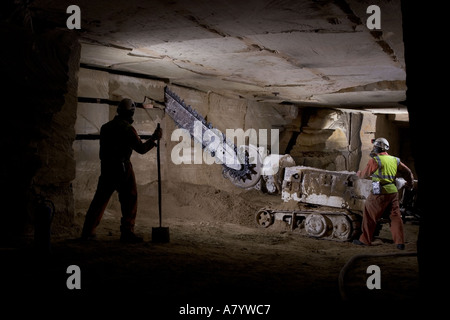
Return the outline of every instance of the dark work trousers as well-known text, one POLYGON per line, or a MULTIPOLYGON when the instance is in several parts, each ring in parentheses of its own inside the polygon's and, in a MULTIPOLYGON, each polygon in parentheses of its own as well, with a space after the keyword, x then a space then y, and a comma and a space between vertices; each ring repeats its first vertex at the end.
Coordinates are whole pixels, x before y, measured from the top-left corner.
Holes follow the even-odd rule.
POLYGON ((378 195, 370 194, 365 203, 365 206, 363 214, 362 229, 362 233, 359 240, 369 246, 373 240, 373 237, 377 222, 382 218, 383 214, 387 209, 390 213, 389 217, 390 219, 390 229, 394 243, 397 244, 404 244, 404 234, 403 223, 399 206, 399 202, 398 193, 393 193, 389 194, 382 194, 378 195))
POLYGON ((82 236, 88 237, 95 234, 95 229, 99 224, 109 201, 114 191, 118 192, 122 215, 120 230, 121 232, 128 231, 134 232, 134 228, 137 209, 137 190, 135 176, 131 163, 127 161, 114 164, 102 164, 101 174, 98 181, 97 189, 86 215, 82 233, 82 236))

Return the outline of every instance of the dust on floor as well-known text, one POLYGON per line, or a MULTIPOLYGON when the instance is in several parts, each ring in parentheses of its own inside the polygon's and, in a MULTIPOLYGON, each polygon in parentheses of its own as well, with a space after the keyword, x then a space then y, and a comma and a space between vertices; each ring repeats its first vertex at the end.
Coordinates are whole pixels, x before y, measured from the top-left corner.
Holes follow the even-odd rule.
MULTIPOLYGON (((154 310, 162 308, 175 317, 185 305, 213 305, 220 309, 222 305, 241 304, 272 305, 272 314, 289 313, 296 310, 295 304, 310 305, 317 303, 321 306, 370 300, 412 303, 418 299, 419 289, 417 259, 413 256, 369 257, 359 259, 347 269, 343 283, 338 283, 341 270, 352 257, 359 255, 376 255, 400 252, 392 242, 388 225, 384 225, 375 244, 370 247, 355 246, 350 242, 336 242, 305 237, 287 229, 257 227, 253 217, 260 207, 280 204, 280 197, 264 195, 255 190, 235 194, 210 188, 185 185, 176 187, 168 186, 163 195, 163 226, 169 227, 170 243, 158 244, 151 241, 151 229, 159 225, 156 193, 145 192, 150 186, 141 187, 139 195, 139 209, 135 231, 145 239, 141 244, 123 244, 119 241, 120 207, 117 200, 113 198, 98 228, 96 241, 83 242, 78 239, 86 207, 78 207, 75 224, 70 233, 52 237, 52 254, 45 259, 28 254, 30 249, 4 251, 8 262, 5 272, 10 275, 6 283, 12 292, 26 296, 36 294, 44 287, 55 296, 67 299, 141 299, 154 310), (79 265, 81 273, 81 290, 68 290, 66 283, 69 276, 66 268, 71 265, 79 265), (369 276, 366 269, 371 265, 378 265, 380 269, 381 289, 369 290, 366 283, 369 276)), ((405 223, 406 253, 415 253, 419 225, 405 223)))

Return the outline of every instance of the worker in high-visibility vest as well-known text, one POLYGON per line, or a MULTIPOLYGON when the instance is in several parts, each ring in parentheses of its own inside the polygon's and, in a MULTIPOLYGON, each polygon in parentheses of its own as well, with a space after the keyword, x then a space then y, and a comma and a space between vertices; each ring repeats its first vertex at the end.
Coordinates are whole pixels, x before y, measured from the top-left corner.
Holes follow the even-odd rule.
POLYGON ((405 249, 403 222, 399 205, 399 200, 398 191, 395 182, 398 171, 406 181, 406 187, 412 189, 414 178, 411 170, 397 158, 388 154, 389 142, 384 138, 378 138, 373 141, 373 149, 371 153, 372 158, 368 162, 366 168, 362 171, 357 172, 358 177, 363 178, 372 177, 372 192, 366 200, 363 214, 362 227, 362 233, 359 239, 353 240, 353 243, 359 245, 371 245, 377 222, 382 218, 384 211, 389 210, 390 228, 393 240, 397 248, 401 250, 405 249))

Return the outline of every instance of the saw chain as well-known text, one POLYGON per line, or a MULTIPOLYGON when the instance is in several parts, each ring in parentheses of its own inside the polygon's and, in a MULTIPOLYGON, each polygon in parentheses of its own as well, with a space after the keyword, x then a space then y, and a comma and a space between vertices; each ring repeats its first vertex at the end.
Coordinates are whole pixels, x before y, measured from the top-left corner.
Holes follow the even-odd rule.
POLYGON ((227 138, 225 134, 214 128, 211 123, 208 123, 201 114, 188 105, 166 86, 164 92, 166 106, 165 111, 174 121, 178 127, 187 131, 195 142, 200 144, 210 155, 216 159, 216 163, 221 164, 223 168, 222 173, 227 178, 234 184, 239 187, 246 188, 251 188, 257 184, 261 176, 261 168, 262 164, 256 147, 251 145, 237 146, 227 138))

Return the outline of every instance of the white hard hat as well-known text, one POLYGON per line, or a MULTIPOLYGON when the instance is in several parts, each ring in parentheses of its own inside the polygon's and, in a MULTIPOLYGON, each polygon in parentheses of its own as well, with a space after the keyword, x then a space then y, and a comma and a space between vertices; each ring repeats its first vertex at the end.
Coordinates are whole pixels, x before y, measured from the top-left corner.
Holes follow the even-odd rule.
POLYGON ((372 141, 374 146, 381 148, 384 152, 385 151, 389 150, 389 142, 384 138, 378 138, 372 141))

